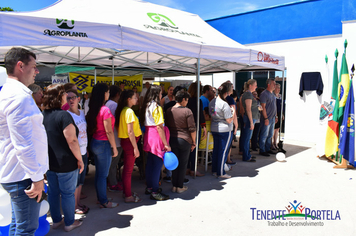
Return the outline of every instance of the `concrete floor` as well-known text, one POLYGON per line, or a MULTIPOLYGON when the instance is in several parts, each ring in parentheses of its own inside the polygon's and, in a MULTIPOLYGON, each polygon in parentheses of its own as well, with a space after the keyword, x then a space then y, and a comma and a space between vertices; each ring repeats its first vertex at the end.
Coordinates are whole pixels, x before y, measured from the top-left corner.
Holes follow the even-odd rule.
MULTIPOLYGON (((63 229, 52 230, 47 234, 51 236, 68 235, 81 235, 85 236, 96 235, 153 235, 157 236, 184 235, 326 235, 356 235, 356 179, 355 170, 333 169, 334 164, 325 160, 317 158, 315 144, 285 141, 284 149, 288 150, 286 162, 277 162, 275 156, 264 157, 252 152, 257 158, 257 162, 253 163, 242 162, 234 147, 232 159, 238 162, 229 173, 233 178, 226 180, 221 180, 213 177, 209 171, 204 177, 190 178, 189 190, 183 194, 171 193, 171 183, 162 183, 163 192, 169 194, 172 199, 162 202, 157 202, 149 199, 149 196, 144 195, 145 181, 139 179, 138 171, 134 172, 132 179, 133 183, 132 189, 144 199, 141 203, 127 204, 123 202, 122 193, 114 193, 108 192, 108 196, 121 204, 113 209, 100 209, 96 202, 94 183, 95 168, 91 166, 83 189, 88 198, 81 201, 91 208, 89 213, 83 217, 83 225, 67 234, 63 229), (335 218, 337 210, 340 216, 340 220, 327 220, 325 212, 325 219, 319 220, 304 219, 280 220, 256 220, 257 214, 253 220, 251 207, 264 212, 268 210, 284 210, 295 200, 311 210, 329 210, 329 217, 335 218), (291 224, 307 222, 322 222, 323 226, 296 226, 291 224), (278 225, 273 227, 272 222, 278 225), (284 226, 279 225, 284 222, 284 226)), ((203 166, 198 166, 203 173, 203 166)), ((49 216, 47 221, 52 222, 49 216)), ((75 217, 80 218, 80 214, 75 217)))

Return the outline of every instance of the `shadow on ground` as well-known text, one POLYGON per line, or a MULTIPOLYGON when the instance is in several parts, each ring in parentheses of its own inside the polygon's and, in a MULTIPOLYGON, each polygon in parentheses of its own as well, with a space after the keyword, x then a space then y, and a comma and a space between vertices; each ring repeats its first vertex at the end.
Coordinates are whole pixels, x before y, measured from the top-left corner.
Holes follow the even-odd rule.
MULTIPOLYGON (((145 188, 145 180, 140 180, 139 171, 135 170, 132 176, 132 191, 136 192, 141 197, 143 201, 139 203, 124 203, 122 195, 122 192, 113 193, 108 191, 108 197, 119 203, 118 207, 111 209, 101 209, 96 203, 96 193, 94 185, 95 167, 91 165, 83 187, 83 191, 88 197, 81 202, 91 209, 85 216, 76 215, 76 218, 83 218, 83 225, 73 231, 73 235, 86 235, 84 236, 94 235, 99 232, 114 228, 125 228, 130 226, 130 223, 134 216, 121 213, 134 208, 146 206, 155 205, 156 201, 150 199, 149 196, 144 194, 145 188)), ((218 179, 211 174, 211 167, 209 166, 208 170, 203 177, 198 177, 194 178, 190 176, 186 176, 190 181, 187 185, 189 190, 181 194, 171 192, 172 185, 163 181, 161 187, 164 193, 170 195, 170 201, 178 198, 189 201, 197 197, 201 192, 215 190, 222 190, 227 182, 221 179, 218 179)), ((260 156, 257 151, 250 153, 257 158, 255 163, 245 162, 241 160, 242 156, 238 154, 238 149, 233 147, 232 154, 232 159, 237 162, 229 173, 233 178, 244 177, 254 177, 258 175, 258 169, 273 163, 277 161, 274 154, 268 157, 260 156)), ((307 147, 285 144, 283 149, 287 150, 286 157, 287 158, 310 148, 307 147)), ((63 229, 51 230, 48 235, 68 235, 63 229)), ((199 163, 198 170, 202 173, 204 173, 203 163, 199 163)), ((47 220, 51 221, 50 216, 47 220)))

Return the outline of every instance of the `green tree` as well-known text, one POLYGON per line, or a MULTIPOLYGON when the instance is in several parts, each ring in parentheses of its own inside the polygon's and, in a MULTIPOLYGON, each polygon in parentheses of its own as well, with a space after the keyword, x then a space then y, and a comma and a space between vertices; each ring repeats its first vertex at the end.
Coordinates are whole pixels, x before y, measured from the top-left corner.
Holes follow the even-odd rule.
POLYGON ((0 7, 0 11, 14 11, 12 8, 8 7, 0 7))

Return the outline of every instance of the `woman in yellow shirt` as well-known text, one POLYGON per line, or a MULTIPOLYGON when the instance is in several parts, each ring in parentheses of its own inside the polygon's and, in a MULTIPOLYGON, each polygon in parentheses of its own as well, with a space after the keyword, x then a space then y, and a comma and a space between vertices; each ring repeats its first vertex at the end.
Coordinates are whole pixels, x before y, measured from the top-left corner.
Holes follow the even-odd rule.
POLYGON ((140 202, 141 200, 137 194, 132 194, 131 187, 131 178, 134 165, 135 161, 140 155, 138 148, 137 143, 139 139, 142 134, 139 123, 138 119, 131 107, 137 104, 137 98, 136 94, 131 90, 123 91, 118 102, 118 106, 115 113, 116 123, 115 121, 115 126, 118 130, 118 137, 121 138, 121 145, 123 150, 124 156, 124 166, 122 176, 123 186, 123 190, 125 197, 125 203, 131 203, 140 202))
POLYGON ((160 174, 163 163, 163 156, 166 151, 171 151, 171 147, 169 145, 169 132, 168 128, 164 126, 163 110, 159 104, 162 97, 161 87, 157 85, 153 85, 148 89, 141 108, 140 119, 140 123, 145 126, 144 144, 143 149, 147 153, 146 176, 146 180, 147 186, 145 194, 151 194, 150 198, 157 201, 168 200, 169 196, 162 193, 159 187, 159 182, 160 174))

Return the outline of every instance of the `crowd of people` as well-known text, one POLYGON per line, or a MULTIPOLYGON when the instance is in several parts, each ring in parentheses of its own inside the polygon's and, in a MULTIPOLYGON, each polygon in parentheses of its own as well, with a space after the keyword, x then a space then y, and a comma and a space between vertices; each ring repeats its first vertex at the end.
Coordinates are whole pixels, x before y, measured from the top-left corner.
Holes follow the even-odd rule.
POLYGON ((75 219, 74 214, 88 214, 89 208, 80 202, 89 157, 95 165, 95 186, 97 202, 101 208, 114 208, 120 204, 107 197, 107 191, 117 192, 122 191, 125 203, 137 203, 143 201, 139 194, 131 190, 132 172, 137 158, 145 156, 146 160, 145 172, 146 186, 144 193, 150 196, 152 200, 161 201, 169 199, 169 194, 161 192, 160 183, 161 179, 172 183, 172 193, 182 193, 188 190, 186 175, 202 177, 206 174, 196 170, 195 152, 200 143, 206 140, 207 132, 211 133, 214 141, 212 159, 212 174, 218 178, 226 179, 232 177, 226 173, 237 163, 230 157, 232 145, 239 127, 241 131, 239 149, 243 161, 255 163, 256 159, 250 152, 259 149, 259 154, 265 157, 275 153, 279 125, 274 127, 280 117, 279 90, 274 79, 267 79, 267 88, 256 91, 257 83, 253 78, 247 81, 239 99, 231 81, 224 82, 216 89, 209 85, 202 86, 199 92, 197 82, 192 83, 187 90, 179 86, 170 86, 166 95, 161 86, 146 83, 141 93, 137 94, 137 87, 125 91, 125 84, 109 86, 103 82, 94 85, 90 98, 85 94, 82 101, 74 84, 53 84, 44 89, 33 83, 35 77, 39 72, 36 66, 36 55, 22 48, 13 48, 5 55, 5 66, 9 77, 0 94, 1 146, 6 148, 1 149, 0 181, 5 190, 9 192, 13 206, 13 219, 10 230, 14 232, 25 232, 32 235, 39 224, 26 219, 29 215, 38 217, 39 203, 46 179, 48 186, 48 199, 54 230, 64 224, 65 231, 70 231, 80 226, 82 222, 75 219), (173 151, 179 161, 178 167, 172 171, 166 170, 166 176, 162 176, 164 152, 173 151), (121 182, 117 178, 120 159, 123 163, 121 182), (14 191, 21 191, 20 199, 14 196, 14 191))

